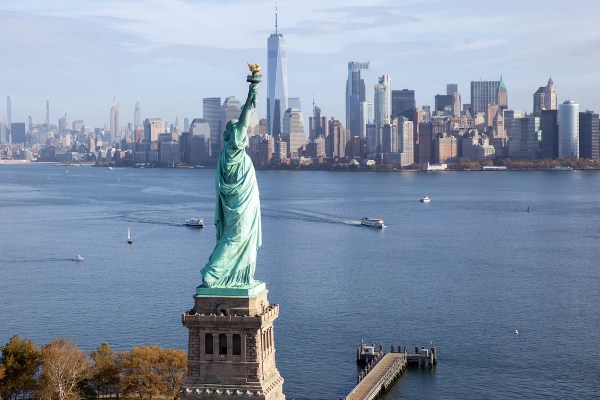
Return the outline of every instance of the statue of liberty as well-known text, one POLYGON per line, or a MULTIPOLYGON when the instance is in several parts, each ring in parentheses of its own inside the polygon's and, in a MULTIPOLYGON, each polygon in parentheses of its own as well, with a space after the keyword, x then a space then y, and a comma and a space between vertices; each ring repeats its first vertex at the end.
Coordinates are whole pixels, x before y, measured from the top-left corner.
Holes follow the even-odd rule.
POLYGON ((217 242, 208 262, 201 271, 204 288, 249 288, 255 285, 254 277, 257 250, 261 245, 261 218, 259 192, 252 162, 245 150, 247 143, 247 131, 252 107, 256 107, 256 100, 258 92, 258 84, 262 78, 255 74, 260 71, 260 66, 248 64, 252 73, 247 80, 250 84, 248 96, 238 120, 232 120, 227 123, 223 136, 224 146, 219 156, 216 177, 216 200, 215 221, 217 242))

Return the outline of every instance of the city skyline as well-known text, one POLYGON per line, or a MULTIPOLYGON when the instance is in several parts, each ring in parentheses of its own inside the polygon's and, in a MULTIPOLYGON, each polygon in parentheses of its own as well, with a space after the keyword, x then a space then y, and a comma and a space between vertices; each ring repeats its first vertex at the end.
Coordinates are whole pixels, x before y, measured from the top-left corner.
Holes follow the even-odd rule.
MULTIPOLYGON (((273 31, 274 1, 245 2, 130 1, 76 2, 67 0, 46 2, 32 0, 0 5, 0 28, 11 41, 2 44, 2 96, 12 96, 12 122, 26 122, 29 115, 36 122, 45 122, 47 99, 50 103, 50 122, 55 123, 66 113, 70 120, 83 119, 88 126, 109 126, 109 112, 115 94, 121 108, 121 123, 133 122, 136 100, 141 102, 144 118, 154 117, 173 122, 178 117, 202 117, 202 99, 206 97, 242 96, 245 92, 246 61, 267 65, 266 39, 273 31)), ((592 50, 600 35, 593 16, 600 10, 600 4, 570 5, 558 1, 504 2, 502 7, 479 9, 474 1, 462 1, 451 6, 439 1, 390 3, 383 1, 367 3, 363 1, 318 3, 309 0, 301 5, 279 2, 279 30, 287 40, 289 96, 301 98, 308 105, 313 96, 325 116, 345 120, 344 93, 348 61, 369 60, 373 71, 391 76, 393 90, 414 89, 417 106, 434 104, 434 95, 446 93, 446 83, 457 83, 464 102, 468 102, 470 81, 497 80, 502 75, 510 93, 509 108, 533 112, 532 94, 551 77, 558 87, 558 103, 572 98, 582 109, 598 110, 600 101, 595 94, 600 88, 593 69, 598 57, 592 50)), ((260 117, 266 117, 266 85, 262 85, 259 106, 260 117)), ((0 110, 0 120, 8 119, 3 106, 0 110)))

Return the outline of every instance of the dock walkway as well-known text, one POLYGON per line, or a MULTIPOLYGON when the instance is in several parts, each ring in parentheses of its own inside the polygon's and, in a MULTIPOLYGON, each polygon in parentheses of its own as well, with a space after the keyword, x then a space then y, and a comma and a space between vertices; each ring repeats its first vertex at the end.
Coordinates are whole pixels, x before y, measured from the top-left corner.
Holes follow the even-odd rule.
POLYGON ((357 385, 346 398, 346 400, 371 400, 376 398, 388 389, 392 384, 403 372, 406 368, 407 364, 407 355, 403 352, 392 352, 384 355, 371 370, 357 385))

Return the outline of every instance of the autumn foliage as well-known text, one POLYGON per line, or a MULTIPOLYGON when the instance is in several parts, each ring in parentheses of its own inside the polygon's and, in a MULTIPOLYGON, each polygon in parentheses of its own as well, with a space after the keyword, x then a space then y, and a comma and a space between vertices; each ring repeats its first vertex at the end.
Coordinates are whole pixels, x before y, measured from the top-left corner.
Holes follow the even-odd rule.
POLYGON ((115 352, 107 343, 103 343, 93 352, 88 355, 79 349, 75 343, 66 338, 56 339, 38 349, 31 340, 23 340, 14 335, 7 344, 0 347, 0 400, 13 400, 24 398, 34 398, 44 400, 76 400, 84 398, 105 398, 127 396, 141 399, 176 398, 186 373, 187 365, 187 355, 185 351, 170 348, 165 350, 156 345, 135 347, 129 351, 115 352))

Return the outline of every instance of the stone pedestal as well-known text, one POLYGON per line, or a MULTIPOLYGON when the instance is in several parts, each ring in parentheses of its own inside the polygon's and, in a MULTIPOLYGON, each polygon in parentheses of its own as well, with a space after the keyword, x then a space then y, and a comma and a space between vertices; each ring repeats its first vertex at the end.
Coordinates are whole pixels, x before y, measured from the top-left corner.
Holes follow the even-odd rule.
POLYGON ((266 289, 263 285, 246 292, 224 289, 208 289, 198 288, 193 309, 182 315, 182 322, 189 330, 188 353, 188 372, 180 394, 180 399, 219 399, 238 400, 247 399, 284 400, 285 396, 282 391, 283 379, 276 368, 273 323, 278 316, 279 306, 268 302, 266 289))

